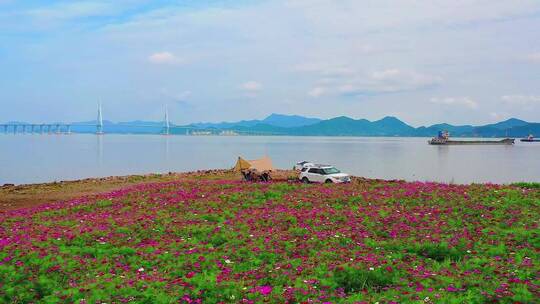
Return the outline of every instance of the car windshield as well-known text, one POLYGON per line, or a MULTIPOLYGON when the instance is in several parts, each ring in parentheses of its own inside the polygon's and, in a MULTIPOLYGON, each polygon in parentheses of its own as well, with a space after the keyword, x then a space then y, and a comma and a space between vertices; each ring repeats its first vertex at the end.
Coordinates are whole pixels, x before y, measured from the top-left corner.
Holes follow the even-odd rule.
POLYGON ((333 167, 329 168, 324 168, 323 170, 325 174, 334 174, 339 173, 341 172, 337 169, 333 167))

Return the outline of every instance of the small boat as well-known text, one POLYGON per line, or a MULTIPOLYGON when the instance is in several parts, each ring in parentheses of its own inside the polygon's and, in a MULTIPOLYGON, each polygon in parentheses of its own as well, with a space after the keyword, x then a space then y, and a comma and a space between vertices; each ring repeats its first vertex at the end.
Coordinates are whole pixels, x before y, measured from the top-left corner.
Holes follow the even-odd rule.
POLYGON ((461 140, 449 140, 449 133, 446 131, 442 132, 439 132, 438 136, 428 140, 428 144, 433 145, 513 145, 516 141, 512 138, 507 138, 500 140, 467 140, 469 141, 461 140))
POLYGON ((519 140, 522 142, 540 142, 540 139, 534 139, 534 137, 532 134, 530 135, 526 138, 523 138, 519 140))

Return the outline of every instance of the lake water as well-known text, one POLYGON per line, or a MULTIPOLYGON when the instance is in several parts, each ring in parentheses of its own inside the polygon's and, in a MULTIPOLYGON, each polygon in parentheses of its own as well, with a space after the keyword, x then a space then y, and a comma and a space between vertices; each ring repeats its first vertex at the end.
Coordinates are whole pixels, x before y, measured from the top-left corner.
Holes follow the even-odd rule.
POLYGON ((483 182, 506 183, 520 181, 531 181, 540 182, 540 143, 517 143, 513 146, 429 146, 426 138, 372 138, 350 137, 281 137, 235 136, 170 136, 148 135, 115 135, 109 134, 102 136, 78 134, 66 135, 0 135, 0 183, 34 183, 116 175, 222 168, 231 168, 239 155, 249 159, 270 155, 276 168, 291 168, 296 161, 305 160, 331 164, 353 175, 375 178, 449 182, 460 183, 483 182))

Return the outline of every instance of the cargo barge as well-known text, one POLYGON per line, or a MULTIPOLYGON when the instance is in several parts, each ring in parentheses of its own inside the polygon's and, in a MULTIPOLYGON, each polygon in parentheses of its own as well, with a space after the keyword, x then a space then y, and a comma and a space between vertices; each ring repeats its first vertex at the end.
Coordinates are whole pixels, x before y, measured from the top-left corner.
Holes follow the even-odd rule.
POLYGON ((522 142, 540 142, 540 139, 536 139, 532 136, 534 135, 530 135, 526 138, 523 138, 519 140, 522 142))
POLYGON ((507 138, 499 140, 467 140, 469 141, 463 140, 449 140, 449 134, 446 130, 445 132, 439 132, 438 136, 428 140, 428 144, 433 145, 512 145, 515 143, 515 139, 511 138, 507 138))

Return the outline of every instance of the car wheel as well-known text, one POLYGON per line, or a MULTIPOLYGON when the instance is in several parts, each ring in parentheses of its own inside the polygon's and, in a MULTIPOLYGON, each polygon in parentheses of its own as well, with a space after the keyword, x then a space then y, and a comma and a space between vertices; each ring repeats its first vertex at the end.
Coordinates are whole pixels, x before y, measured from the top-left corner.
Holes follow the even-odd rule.
POLYGON ((309 182, 308 178, 306 177, 304 177, 303 176, 302 181, 304 184, 308 184, 309 182))
POLYGON ((324 182, 328 184, 328 183, 332 183, 334 182, 330 179, 328 179, 324 182))

